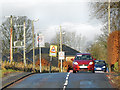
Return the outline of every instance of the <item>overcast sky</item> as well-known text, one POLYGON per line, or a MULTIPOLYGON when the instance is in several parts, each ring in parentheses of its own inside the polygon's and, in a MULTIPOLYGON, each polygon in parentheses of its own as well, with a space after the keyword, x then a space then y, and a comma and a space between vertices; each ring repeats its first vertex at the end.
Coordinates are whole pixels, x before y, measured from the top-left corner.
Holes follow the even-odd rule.
POLYGON ((73 32, 71 31, 73 31, 80 35, 80 32, 82 36, 87 36, 85 37, 89 40, 94 40, 94 38, 95 36, 100 34, 101 33, 100 28, 102 27, 102 23, 96 19, 95 18, 91 18, 90 8, 89 6, 89 2, 86 1, 88 0, 2 0, 4 1, 0 1, 1 5, 0 6, 0 12, 2 16, 0 17, 0 21, 5 20, 4 16, 14 15, 17 16, 26 16, 32 20, 35 19, 39 19, 39 21, 34 23, 35 27, 35 33, 40 32, 42 32, 45 36, 45 41, 49 41, 54 36, 57 31, 59 31, 59 26, 61 25, 63 29, 64 30, 73 32))

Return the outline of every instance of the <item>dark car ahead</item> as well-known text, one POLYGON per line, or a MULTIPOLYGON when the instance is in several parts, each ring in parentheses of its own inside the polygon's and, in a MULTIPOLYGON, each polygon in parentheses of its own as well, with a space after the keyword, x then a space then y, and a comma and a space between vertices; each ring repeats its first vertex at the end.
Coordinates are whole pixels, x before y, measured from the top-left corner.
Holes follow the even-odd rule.
POLYGON ((83 70, 86 71, 92 71, 94 74, 94 60, 90 53, 77 53, 74 59, 73 64, 73 73, 77 73, 75 72, 83 70))
POLYGON ((106 72, 107 66, 105 61, 103 60, 94 60, 94 64, 95 62, 94 66, 94 70, 97 71, 102 71, 106 72))

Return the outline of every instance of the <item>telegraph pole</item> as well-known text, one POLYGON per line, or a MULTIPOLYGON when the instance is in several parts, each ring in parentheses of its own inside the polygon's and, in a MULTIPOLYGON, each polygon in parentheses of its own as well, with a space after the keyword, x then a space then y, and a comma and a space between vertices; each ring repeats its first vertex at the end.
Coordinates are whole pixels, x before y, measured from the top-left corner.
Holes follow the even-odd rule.
POLYGON ((34 30, 33 19, 32 22, 32 28, 33 40, 33 69, 35 69, 35 56, 34 43, 34 30))
MULTIPOLYGON (((60 28, 60 52, 62 52, 62 34, 61 25, 60 28)), ((62 71, 62 58, 61 60, 61 73, 62 71)))
MULTIPOLYGON (((108 0, 108 37, 110 34, 110 0, 108 0)), ((109 72, 111 72, 111 63, 109 61, 109 72)))
POLYGON ((25 24, 25 20, 24 23, 24 64, 26 68, 26 33, 25 28, 26 30, 25 24))
POLYGON ((13 41, 13 37, 12 33, 13 29, 12 20, 12 14, 10 17, 10 25, 11 23, 10 32, 10 64, 13 60, 13 45, 12 47, 13 41))
POLYGON ((110 0, 108 2, 108 34, 110 34, 110 0))
POLYGON ((35 69, 35 52, 34 39, 34 26, 33 22, 35 22, 39 20, 39 19, 35 20, 32 20, 32 28, 33 40, 33 69, 35 69))

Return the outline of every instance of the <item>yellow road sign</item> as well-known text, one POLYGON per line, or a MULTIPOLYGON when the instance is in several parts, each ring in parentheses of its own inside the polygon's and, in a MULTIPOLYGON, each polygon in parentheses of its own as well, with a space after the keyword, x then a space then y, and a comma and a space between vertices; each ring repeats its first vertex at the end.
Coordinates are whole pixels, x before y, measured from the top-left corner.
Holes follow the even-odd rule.
POLYGON ((57 45, 50 45, 50 51, 49 56, 51 56, 56 57, 57 55, 57 45))

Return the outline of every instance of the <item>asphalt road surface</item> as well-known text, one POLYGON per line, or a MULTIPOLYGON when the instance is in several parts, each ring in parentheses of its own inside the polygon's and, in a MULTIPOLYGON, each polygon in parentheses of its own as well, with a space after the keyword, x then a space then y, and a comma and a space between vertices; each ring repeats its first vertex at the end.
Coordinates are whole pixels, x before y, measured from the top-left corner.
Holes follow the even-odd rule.
POLYGON ((106 73, 98 73, 84 72, 80 72, 78 73, 47 73, 39 74, 35 74, 24 79, 16 83, 11 86, 7 87, 10 88, 57 88, 55 89, 60 88, 64 90, 68 88, 112 88, 112 87, 109 82, 108 78, 106 77, 106 73))

